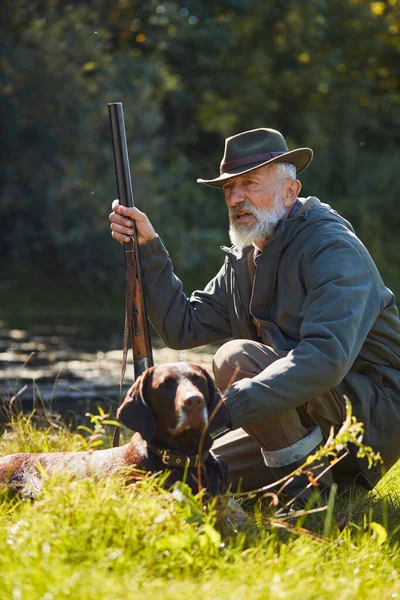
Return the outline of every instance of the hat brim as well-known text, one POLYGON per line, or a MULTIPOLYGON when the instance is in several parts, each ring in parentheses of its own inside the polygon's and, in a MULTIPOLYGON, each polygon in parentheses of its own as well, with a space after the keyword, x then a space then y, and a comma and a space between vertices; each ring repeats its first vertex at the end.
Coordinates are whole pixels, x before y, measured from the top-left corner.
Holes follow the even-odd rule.
POLYGON ((309 148, 298 148, 264 162, 252 164, 236 168, 223 173, 217 178, 209 180, 197 179, 197 182, 215 187, 222 188, 226 180, 246 173, 262 167, 271 163, 284 162, 293 164, 296 168, 296 173, 298 174, 305 170, 313 159, 313 151, 309 148))

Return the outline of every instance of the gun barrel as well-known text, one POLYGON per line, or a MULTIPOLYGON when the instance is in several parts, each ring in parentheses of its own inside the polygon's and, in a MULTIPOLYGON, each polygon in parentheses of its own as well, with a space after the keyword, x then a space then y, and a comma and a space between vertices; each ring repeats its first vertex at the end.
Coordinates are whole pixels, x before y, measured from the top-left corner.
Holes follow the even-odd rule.
MULTIPOLYGON (((135 207, 132 184, 124 118, 123 107, 121 102, 108 103, 112 141, 114 153, 114 157, 116 180, 119 199, 120 204, 129 207, 135 207)), ((145 302, 140 291, 140 306, 135 307, 143 317, 140 322, 144 325, 140 333, 132 331, 132 343, 137 345, 139 349, 138 353, 134 353, 134 363, 135 379, 148 367, 153 365, 153 360, 150 333, 145 302), (144 346, 147 350, 144 357, 143 351, 144 346), (142 336, 144 327, 145 335, 142 336)), ((133 224, 134 238, 134 253, 136 265, 136 272, 139 285, 139 289, 143 290, 142 275, 139 247, 136 230, 135 221, 132 220, 133 224)), ((128 250, 132 250, 130 242, 128 250)), ((130 320, 132 315, 127 315, 130 320)), ((135 297, 139 297, 137 291, 135 297)))
POLYGON ((134 207, 134 200, 130 169, 129 158, 124 119, 123 106, 121 102, 108 103, 112 139, 114 154, 115 169, 118 194, 120 204, 130 207, 134 207))

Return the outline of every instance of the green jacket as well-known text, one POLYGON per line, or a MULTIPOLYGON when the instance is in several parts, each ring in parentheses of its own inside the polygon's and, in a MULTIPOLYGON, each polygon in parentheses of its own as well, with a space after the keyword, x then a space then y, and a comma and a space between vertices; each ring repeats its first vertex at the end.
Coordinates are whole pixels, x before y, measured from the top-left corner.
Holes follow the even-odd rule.
MULTIPOLYGON (((241 427, 303 404, 324 391, 335 388, 340 395, 346 394, 352 403, 354 415, 365 424, 364 442, 381 452, 387 469, 400 457, 400 320, 393 293, 385 286, 368 251, 356 236, 350 224, 331 208, 314 197, 298 199, 288 218, 279 222, 274 234, 256 259, 257 267, 252 286, 248 269, 248 255, 253 249, 222 248, 226 254, 224 266, 203 291, 195 291, 189 299, 183 294, 181 282, 175 276, 166 250, 158 237, 140 248, 149 318, 167 346, 178 349, 188 348, 232 338, 258 339, 253 319, 258 323, 264 344, 289 353, 252 379, 247 378, 233 384, 226 398, 233 428, 241 427)), ((365 474, 374 484, 381 475, 379 470, 365 474)))

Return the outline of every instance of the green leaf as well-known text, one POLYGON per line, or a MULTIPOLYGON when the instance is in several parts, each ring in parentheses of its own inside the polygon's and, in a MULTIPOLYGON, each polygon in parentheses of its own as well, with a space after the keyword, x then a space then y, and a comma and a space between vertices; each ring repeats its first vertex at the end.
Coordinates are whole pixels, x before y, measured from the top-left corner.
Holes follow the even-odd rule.
POLYGON ((209 524, 205 523, 207 524, 204 524, 204 531, 207 536, 212 544, 218 548, 220 547, 221 541, 221 536, 219 532, 213 527, 209 524))
POLYGON ((388 537, 388 535, 386 529, 380 524, 376 522, 371 522, 370 524, 370 528, 373 532, 377 543, 379 546, 383 545, 386 541, 388 537))
POLYGON ((90 72, 94 71, 97 67, 96 63, 92 61, 89 61, 82 66, 82 71, 85 72, 90 72))

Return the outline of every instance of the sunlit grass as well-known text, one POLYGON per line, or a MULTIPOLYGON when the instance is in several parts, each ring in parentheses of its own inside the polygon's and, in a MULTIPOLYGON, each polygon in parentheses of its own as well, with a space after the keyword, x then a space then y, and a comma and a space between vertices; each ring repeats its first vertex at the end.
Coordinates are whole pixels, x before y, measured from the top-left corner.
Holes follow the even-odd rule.
MULTIPOLYGON (((247 510, 252 527, 243 533, 225 539, 216 523, 216 510, 212 504, 205 507, 201 498, 190 496, 183 486, 180 494, 164 491, 156 478, 150 478, 128 487, 120 475, 100 482, 89 479, 76 481, 64 475, 47 481, 39 499, 32 503, 1 495, 0 503, 0 599, 95 599, 180 598, 195 595, 197 599, 331 598, 352 599, 396 598, 400 593, 397 515, 400 503, 397 492, 400 473, 396 466, 372 495, 336 498, 328 539, 276 529, 268 520, 269 512, 256 501, 249 503, 247 510)), ((90 439, 69 431, 58 422, 57 429, 42 421, 40 428, 33 417, 18 417, 12 426, 0 439, 0 454, 18 451, 42 451, 86 448, 90 439)), ((299 519, 297 525, 323 533, 326 512, 299 519)))

